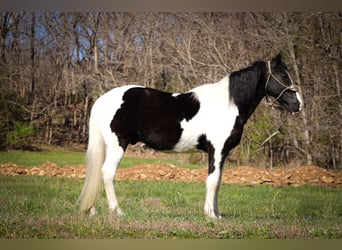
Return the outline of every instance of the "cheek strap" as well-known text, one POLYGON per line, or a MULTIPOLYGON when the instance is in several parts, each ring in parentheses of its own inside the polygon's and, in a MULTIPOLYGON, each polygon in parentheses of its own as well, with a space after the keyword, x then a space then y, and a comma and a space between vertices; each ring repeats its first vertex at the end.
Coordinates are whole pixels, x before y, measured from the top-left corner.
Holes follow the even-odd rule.
POLYGON ((291 83, 289 86, 287 86, 281 81, 272 73, 271 66, 271 61, 267 61, 268 73, 267 82, 266 80, 265 89, 265 93, 267 102, 273 105, 275 101, 276 101, 283 95, 285 91, 290 90, 294 92, 298 92, 299 90, 294 84, 290 75, 286 69, 286 73, 287 73, 291 83), (267 88, 271 77, 277 81, 280 85, 284 87, 284 88, 277 97, 273 100, 271 100, 270 96, 267 92, 267 88))

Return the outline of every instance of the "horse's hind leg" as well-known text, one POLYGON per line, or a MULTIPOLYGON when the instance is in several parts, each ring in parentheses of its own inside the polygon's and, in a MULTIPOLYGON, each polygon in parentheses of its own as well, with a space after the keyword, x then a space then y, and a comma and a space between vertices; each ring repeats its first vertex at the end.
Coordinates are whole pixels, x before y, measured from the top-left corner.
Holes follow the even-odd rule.
POLYGON ((108 202, 109 210, 113 212, 117 212, 115 213, 120 216, 124 214, 123 213, 119 207, 114 187, 114 180, 117 168, 123 156, 124 152, 123 148, 118 145, 113 145, 113 142, 107 144, 106 153, 106 158, 104 163, 102 167, 102 173, 104 184, 104 186, 108 202))

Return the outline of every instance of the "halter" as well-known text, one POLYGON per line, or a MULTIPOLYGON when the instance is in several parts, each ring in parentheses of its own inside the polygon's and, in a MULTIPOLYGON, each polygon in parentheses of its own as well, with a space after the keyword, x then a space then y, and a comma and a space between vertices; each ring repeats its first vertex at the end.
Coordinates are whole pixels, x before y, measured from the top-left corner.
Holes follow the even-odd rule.
POLYGON ((265 87, 266 100, 273 105, 275 101, 276 101, 283 95, 285 91, 290 90, 296 92, 298 92, 298 88, 295 86, 291 77, 287 70, 286 71, 291 83, 290 86, 287 86, 281 81, 272 73, 271 66, 271 61, 267 61, 268 71, 268 77, 266 82, 265 87), (272 76, 281 86, 285 87, 276 98, 272 101, 270 101, 270 96, 267 92, 267 89, 269 81, 272 76))

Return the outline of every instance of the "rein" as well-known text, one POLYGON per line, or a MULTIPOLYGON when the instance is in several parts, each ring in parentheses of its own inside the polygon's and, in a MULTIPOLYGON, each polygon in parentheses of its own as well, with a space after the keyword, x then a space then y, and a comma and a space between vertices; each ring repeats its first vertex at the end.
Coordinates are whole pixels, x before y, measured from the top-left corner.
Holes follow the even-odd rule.
POLYGON ((272 106, 276 100, 277 101, 282 95, 283 95, 285 91, 290 90, 296 92, 298 92, 298 88, 294 85, 293 80, 287 70, 286 72, 290 80, 291 84, 288 86, 277 78, 272 72, 271 67, 271 61, 267 61, 268 73, 267 82, 266 80, 265 89, 266 99, 272 106), (271 78, 272 76, 281 86, 285 87, 276 98, 272 101, 269 94, 267 93, 267 89, 269 81, 271 78))

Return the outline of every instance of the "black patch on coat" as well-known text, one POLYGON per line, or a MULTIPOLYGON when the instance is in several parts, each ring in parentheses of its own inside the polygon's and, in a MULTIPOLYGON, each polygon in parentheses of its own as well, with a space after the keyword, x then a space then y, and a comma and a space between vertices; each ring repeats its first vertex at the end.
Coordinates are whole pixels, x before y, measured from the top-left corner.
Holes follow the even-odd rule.
MULTIPOLYGON (((237 146, 240 142, 243 131, 243 123, 240 117, 237 117, 233 128, 230 135, 229 136, 226 140, 224 144, 224 146, 221 152, 221 159, 220 164, 219 166, 222 172, 223 165, 228 155, 230 150, 237 146)), ((205 134, 202 134, 198 139, 198 143, 196 147, 198 149, 208 153, 208 159, 209 163, 208 170, 208 175, 215 171, 214 161, 214 157, 215 149, 211 142, 208 140, 205 134)))
POLYGON ((136 87, 126 91, 123 96, 123 103, 114 116, 110 124, 111 129, 118 137, 120 146, 125 149, 130 144, 134 144, 141 141, 153 148, 160 150, 171 150, 181 137, 182 131, 180 123, 183 119, 190 120, 196 115, 201 105, 194 94, 190 92, 173 96, 169 93, 149 88, 142 88, 136 87))
POLYGON ((223 165, 225 160, 228 155, 230 150, 236 147, 240 142, 242 136, 244 124, 244 122, 239 116, 237 117, 236 118, 235 123, 230 135, 226 140, 224 144, 224 146, 221 153, 222 159, 220 165, 221 169, 223 165))
POLYGON ((212 173, 215 169, 214 162, 214 157, 215 149, 211 142, 208 140, 205 134, 202 134, 198 139, 198 143, 196 146, 196 148, 205 152, 208 153, 208 175, 212 173))
POLYGON ((200 135, 197 141, 199 143, 196 146, 196 148, 203 151, 207 153, 209 151, 208 147, 210 146, 212 147, 211 143, 207 140, 207 138, 205 134, 201 134, 203 135, 200 135))
POLYGON ((250 66, 230 74, 229 95, 233 99, 235 104, 238 106, 240 119, 245 123, 253 112, 262 99, 265 95, 265 86, 267 71, 265 64, 265 62, 257 61, 250 66))
MULTIPOLYGON (((221 152, 221 159, 220 163, 219 168, 220 166, 221 172, 225 161, 228 155, 230 150, 237 146, 240 142, 243 131, 244 124, 242 119, 238 116, 235 121, 235 123, 230 135, 229 136, 226 140, 224 144, 224 146, 221 152)), ((209 163, 208 170, 208 175, 214 172, 215 168, 214 163, 214 157, 215 149, 211 142, 208 140, 205 134, 202 134, 198 139, 198 143, 196 147, 198 149, 208 153, 208 159, 209 163)))

